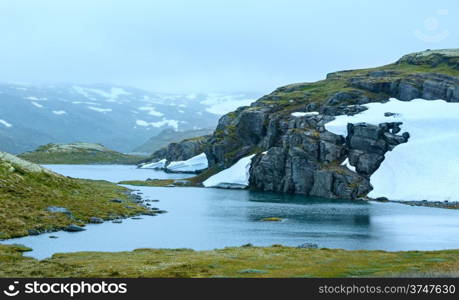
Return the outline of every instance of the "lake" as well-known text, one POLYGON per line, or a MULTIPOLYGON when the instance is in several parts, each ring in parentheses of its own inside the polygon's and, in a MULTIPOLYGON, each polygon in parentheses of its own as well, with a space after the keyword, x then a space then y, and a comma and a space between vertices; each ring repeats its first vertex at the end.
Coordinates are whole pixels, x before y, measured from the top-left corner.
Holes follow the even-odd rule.
MULTIPOLYGON (((38 258, 45 258, 59 252, 92 251, 127 251, 139 248, 189 248, 200 250, 237 246, 249 243, 262 246, 277 244, 296 246, 303 243, 314 243, 320 247, 352 249, 411 250, 433 250, 459 248, 459 210, 453 210, 410 206, 396 203, 356 202, 329 200, 290 195, 282 195, 241 190, 230 190, 195 188, 135 187, 126 186, 139 191, 147 199, 160 199, 154 205, 169 212, 153 217, 143 215, 141 220, 125 219, 121 225, 108 222, 97 225, 86 225, 87 231, 77 233, 59 232, 8 240, 2 243, 20 243, 35 249, 26 255, 38 258), (282 217, 282 222, 266 222, 261 220, 267 217, 282 217), (50 235, 58 236, 58 239, 49 239, 50 235)), ((105 179, 115 182, 131 179, 160 178, 179 178, 183 175, 166 174, 158 171, 137 169, 127 166, 61 166, 47 166, 57 172, 70 176, 95 179, 105 179)))

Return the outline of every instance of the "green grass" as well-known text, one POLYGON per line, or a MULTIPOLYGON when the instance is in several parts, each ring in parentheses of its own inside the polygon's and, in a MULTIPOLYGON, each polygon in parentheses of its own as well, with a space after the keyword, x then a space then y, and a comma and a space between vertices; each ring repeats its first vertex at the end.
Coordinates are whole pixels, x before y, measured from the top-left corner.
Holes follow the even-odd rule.
POLYGON ((43 164, 136 164, 147 157, 141 156, 129 155, 113 151, 89 151, 71 152, 29 152, 18 155, 21 158, 34 163, 43 164))
POLYGON ((39 172, 31 172, 20 167, 0 160, 0 238, 9 238, 27 235, 30 228, 41 231, 61 228, 73 223, 78 224, 88 223, 90 217, 98 217, 106 219, 116 216, 134 215, 145 211, 144 208, 128 200, 127 189, 105 181, 97 181, 73 179, 51 173, 39 172), (45 210, 48 206, 58 206, 68 208, 74 216, 73 220, 63 213, 52 213, 45 210), (109 201, 115 198, 124 199, 124 203, 116 203, 109 201))
POLYGON ((185 249, 140 249, 129 252, 106 253, 102 252, 85 252, 61 254, 55 254, 52 258, 41 261, 25 257, 23 252, 28 249, 18 246, 0 245, 0 277, 170 277, 174 278, 203 277, 207 278, 218 277, 355 277, 426 276, 430 277, 447 276, 459 276, 459 250, 394 252, 376 251, 349 251, 338 249, 301 249, 281 246, 228 248, 209 251, 196 251, 185 249))

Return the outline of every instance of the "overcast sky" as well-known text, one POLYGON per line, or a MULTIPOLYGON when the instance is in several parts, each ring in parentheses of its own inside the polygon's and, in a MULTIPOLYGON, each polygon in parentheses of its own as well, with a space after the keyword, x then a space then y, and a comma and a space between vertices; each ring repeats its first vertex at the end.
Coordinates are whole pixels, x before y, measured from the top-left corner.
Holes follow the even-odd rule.
POLYGON ((390 63, 406 53, 432 48, 458 48, 459 6, 457 1, 386 0, 382 1, 358 0, 277 0, 72 0, 0 0, 0 81, 39 83, 70 82, 81 83, 110 83, 166 92, 228 92, 251 91, 265 93, 285 84, 322 79, 329 71, 374 66, 390 63))

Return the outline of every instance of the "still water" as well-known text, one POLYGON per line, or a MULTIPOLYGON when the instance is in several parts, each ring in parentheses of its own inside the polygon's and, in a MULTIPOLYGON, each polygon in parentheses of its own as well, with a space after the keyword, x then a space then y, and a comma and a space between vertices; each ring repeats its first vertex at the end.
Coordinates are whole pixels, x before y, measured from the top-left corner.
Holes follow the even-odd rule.
MULTIPOLYGON (((452 210, 410 206, 393 203, 373 203, 336 201, 240 190, 229 190, 194 188, 131 187, 141 193, 147 199, 160 199, 153 205, 170 212, 156 217, 142 216, 141 220, 128 219, 119 224, 108 222, 98 225, 86 225, 87 231, 76 233, 59 232, 4 241, 4 243, 20 243, 35 249, 27 255, 43 259, 59 252, 92 251, 126 251, 138 248, 192 248, 198 250, 238 246, 249 243, 256 245, 280 244, 294 246, 304 243, 315 243, 320 247, 354 249, 411 250, 426 250, 459 248, 459 210, 452 210), (282 222, 262 222, 265 217, 282 217, 282 222), (58 239, 49 239, 50 235, 58 236, 58 239)), ((99 168, 96 175, 91 171, 85 174, 93 166, 50 166, 53 170, 70 176, 101 179, 100 175, 112 181, 144 177, 144 170, 130 169, 125 174, 125 168, 118 166, 104 166, 105 174, 99 168), (136 170, 141 173, 136 175, 136 170)), ((157 177, 166 178, 172 175, 156 171, 157 177)))
POLYGON ((105 180, 117 183, 124 180, 145 180, 149 178, 154 179, 179 179, 194 176, 189 174, 173 174, 151 169, 140 169, 133 165, 42 165, 45 167, 58 173, 75 178, 79 178, 97 180, 105 180))

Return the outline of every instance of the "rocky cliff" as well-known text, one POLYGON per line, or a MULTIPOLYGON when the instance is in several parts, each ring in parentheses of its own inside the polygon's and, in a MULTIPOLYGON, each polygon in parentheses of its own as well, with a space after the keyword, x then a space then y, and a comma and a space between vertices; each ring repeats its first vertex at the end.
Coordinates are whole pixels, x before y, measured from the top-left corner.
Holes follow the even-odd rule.
MULTIPOLYGON (((366 110, 365 104, 372 102, 386 102, 392 97, 406 101, 418 98, 429 100, 442 99, 451 102, 459 102, 459 49, 433 51, 429 50, 404 56, 395 63, 378 68, 344 71, 328 74, 326 79, 318 82, 294 84, 282 87, 261 98, 248 107, 243 107, 222 117, 215 131, 208 141, 205 150, 210 168, 228 168, 242 158, 255 153, 250 170, 250 188, 258 190, 300 194, 332 198, 354 199, 364 197, 372 190, 369 179, 384 160, 385 154, 399 145, 409 140, 409 132, 401 133, 402 124, 390 121, 379 124, 349 124, 346 138, 325 130, 325 124, 339 115, 353 115, 366 110)), ((390 118, 391 112, 386 113, 390 118)))
POLYGON ((171 162, 178 161, 184 161, 203 153, 207 145, 208 140, 211 136, 207 135, 191 138, 185 139, 179 142, 174 143, 170 143, 167 147, 164 147, 154 152, 151 157, 145 160, 141 161, 141 164, 156 162, 165 159, 166 161, 166 165, 171 162))

